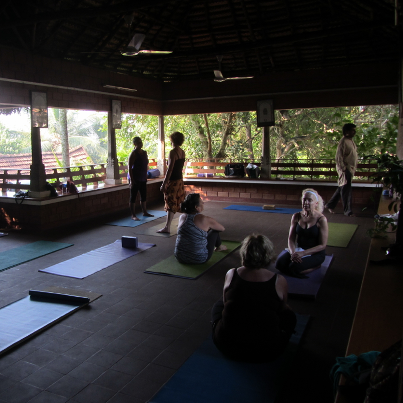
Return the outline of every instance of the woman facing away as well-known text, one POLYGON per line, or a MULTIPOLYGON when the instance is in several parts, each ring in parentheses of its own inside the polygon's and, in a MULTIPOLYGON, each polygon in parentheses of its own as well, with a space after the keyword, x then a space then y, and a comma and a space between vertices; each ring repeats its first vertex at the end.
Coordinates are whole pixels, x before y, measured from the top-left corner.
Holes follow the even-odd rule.
POLYGON ((146 208, 147 188, 147 171, 149 162, 147 152, 142 149, 143 145, 142 139, 139 137, 134 137, 133 142, 134 148, 129 157, 128 164, 128 179, 130 182, 130 196, 129 205, 133 220, 138 221, 139 219, 135 213, 135 205, 137 194, 139 191, 140 193, 141 206, 144 217, 153 217, 153 215, 148 213, 146 208))
POLYGON ((250 235, 243 240, 240 251, 242 266, 237 268, 230 269, 226 274, 223 291, 223 298, 214 305, 212 313, 213 333, 213 340, 218 349, 231 359, 253 362, 271 361, 280 355, 287 345, 296 325, 296 315, 287 304, 288 289, 285 278, 266 269, 274 255, 273 244, 265 235, 250 235))
POLYGON ((181 206, 181 210, 184 214, 180 216, 174 254, 179 262, 189 264, 200 264, 204 263, 210 259, 214 251, 222 251, 227 250, 226 245, 221 245, 220 233, 226 229, 214 219, 203 214, 204 206, 203 201, 198 193, 192 193, 187 195, 181 206))
POLYGON ((156 232, 161 233, 170 233, 170 229, 173 218, 176 212, 180 211, 180 203, 184 200, 185 196, 183 181, 183 176, 182 172, 185 161, 185 152, 180 147, 184 141, 184 135, 180 132, 173 132, 170 137, 173 148, 169 154, 167 171, 160 189, 164 194, 164 198, 165 204, 164 208, 167 213, 166 225, 161 229, 156 232))
POLYGON ((302 211, 294 214, 292 217, 288 240, 288 248, 286 252, 279 257, 276 263, 276 268, 285 274, 301 278, 306 278, 306 274, 314 270, 319 268, 325 259, 325 250, 328 238, 328 225, 326 217, 322 214, 323 208, 323 200, 319 194, 313 189, 305 189, 302 193, 302 211))

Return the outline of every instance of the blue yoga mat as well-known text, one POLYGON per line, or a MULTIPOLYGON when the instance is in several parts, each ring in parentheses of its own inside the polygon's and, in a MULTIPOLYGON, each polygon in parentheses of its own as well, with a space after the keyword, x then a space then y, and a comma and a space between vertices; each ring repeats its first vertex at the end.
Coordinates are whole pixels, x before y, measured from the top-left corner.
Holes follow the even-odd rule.
POLYGON ((10 268, 29 261, 33 260, 37 258, 54 252, 74 245, 72 244, 55 242, 47 241, 38 241, 5 251, 0 253, 0 271, 6 270, 10 268))
POLYGON ((272 213, 289 214, 293 214, 301 211, 301 209, 291 208, 276 208, 272 210, 265 210, 260 206, 237 205, 236 205, 231 205, 224 208, 225 209, 229 210, 248 211, 267 213, 272 213))
POLYGON ((136 227, 143 224, 157 219, 166 216, 167 213, 164 211, 149 211, 150 214, 154 215, 154 217, 143 217, 142 214, 138 214, 139 221, 135 221, 130 218, 132 217, 127 217, 110 222, 106 223, 106 225, 120 226, 127 227, 136 227))
POLYGON ((273 403, 278 396, 286 379, 286 374, 291 365, 303 333, 310 317, 306 315, 297 315, 296 333, 292 336, 284 353, 277 360, 267 363, 246 363, 229 360, 216 348, 210 336, 192 355, 154 397, 150 401, 150 403, 176 403, 181 402, 204 403, 221 403, 225 402, 238 403, 273 403))

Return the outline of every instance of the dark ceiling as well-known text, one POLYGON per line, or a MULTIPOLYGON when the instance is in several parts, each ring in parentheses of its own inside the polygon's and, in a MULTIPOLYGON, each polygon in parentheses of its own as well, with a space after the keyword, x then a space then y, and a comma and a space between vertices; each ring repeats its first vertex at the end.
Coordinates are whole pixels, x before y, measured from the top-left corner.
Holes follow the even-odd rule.
POLYGON ((395 0, 215 0, 128 1, 108 0, 3 0, 0 6, 1 23, 0 46, 22 49, 27 52, 75 62, 116 72, 168 81, 196 79, 214 77, 213 71, 218 68, 217 55, 223 55, 221 73, 226 77, 251 75, 258 76, 273 72, 290 71, 395 61, 399 59, 398 28, 395 24, 395 0), (123 56, 119 53, 126 48, 134 33, 142 33, 146 35, 141 49, 173 51, 168 55, 141 54, 131 57, 123 56))

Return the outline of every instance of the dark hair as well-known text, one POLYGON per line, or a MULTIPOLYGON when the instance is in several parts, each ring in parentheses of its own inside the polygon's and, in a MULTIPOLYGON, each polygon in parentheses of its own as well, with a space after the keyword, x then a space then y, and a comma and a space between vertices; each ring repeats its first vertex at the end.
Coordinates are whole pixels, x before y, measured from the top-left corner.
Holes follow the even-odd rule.
POLYGON ((175 132, 171 134, 170 138, 172 143, 176 146, 181 146, 183 143, 185 139, 184 135, 180 132, 175 132))
POLYGON ((142 141, 140 137, 134 137, 133 140, 133 145, 135 145, 139 143, 139 142, 143 142, 142 141))
POLYGON ((197 212, 196 207, 199 205, 200 201, 200 194, 198 193, 189 193, 185 198, 185 199, 181 204, 181 212, 188 214, 193 214, 197 212))
POLYGON ((262 235, 257 235, 253 234, 246 237, 243 241, 241 246, 240 253, 242 265, 248 268, 256 269, 263 268, 269 265, 274 256, 274 248, 272 242, 266 236, 262 235))
POLYGON ((343 130, 343 135, 344 135, 349 131, 352 129, 356 128, 356 125, 352 123, 346 123, 345 125, 344 123, 343 130))

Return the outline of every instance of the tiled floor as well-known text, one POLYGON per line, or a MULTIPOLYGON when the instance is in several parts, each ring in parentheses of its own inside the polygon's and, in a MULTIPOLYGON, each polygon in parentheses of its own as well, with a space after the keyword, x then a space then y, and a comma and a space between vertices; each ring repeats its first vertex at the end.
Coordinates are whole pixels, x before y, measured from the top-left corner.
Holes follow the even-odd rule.
MULTIPOLYGON (((103 296, 47 330, 0 357, 0 403, 74 402, 97 403, 146 403, 169 379, 210 333, 210 310, 214 302, 221 297, 224 276, 228 269, 239 265, 239 258, 236 252, 198 279, 191 280, 147 274, 143 270, 172 254, 176 237, 165 238, 140 235, 140 241, 157 243, 156 247, 116 264, 82 280, 42 273, 38 270, 108 244, 125 235, 135 235, 141 227, 133 228, 103 225, 103 222, 77 225, 72 228, 41 234, 10 233, 8 237, 0 238, 0 252, 37 240, 46 240, 74 243, 72 247, 51 254, 0 273, 0 307, 27 296, 29 289, 57 286, 89 290, 99 293, 103 296)), ((349 218, 337 213, 327 218, 334 222, 352 222, 360 225, 348 248, 328 248, 327 252, 335 254, 335 259, 325 279, 316 301, 291 300, 290 305, 298 312, 313 315, 290 373, 289 385, 283 395, 282 402, 308 401, 321 403, 331 401, 332 387, 328 374, 336 356, 344 355, 369 245, 369 238, 365 238, 365 230, 372 226, 373 220, 368 217, 349 218)), ((206 202, 206 214, 213 216, 226 227, 223 239, 240 241, 251 232, 264 233, 271 238, 278 252, 285 247, 291 215, 222 210, 226 203, 206 202)), ((165 221, 160 218, 143 226, 152 226, 165 221)), ((8 324, 0 323, 1 329, 8 324)), ((162 209, 162 205, 152 207, 162 209)))

